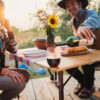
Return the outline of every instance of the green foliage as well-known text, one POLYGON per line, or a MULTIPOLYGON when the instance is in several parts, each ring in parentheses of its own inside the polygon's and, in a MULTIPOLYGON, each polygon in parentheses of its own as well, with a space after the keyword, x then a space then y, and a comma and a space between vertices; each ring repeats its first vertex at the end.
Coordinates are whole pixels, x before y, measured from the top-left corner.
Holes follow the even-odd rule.
POLYGON ((70 25, 68 24, 71 19, 71 16, 66 12, 68 11, 64 11, 64 13, 62 15, 63 20, 64 20, 62 25, 61 26, 58 30, 58 34, 61 36, 62 40, 66 40, 68 37, 73 35, 73 33, 70 25))
POLYGON ((91 10, 91 8, 97 11, 100 16, 100 3, 98 2, 99 3, 95 3, 100 0, 95 1, 97 0, 93 1, 94 0, 88 0, 89 2, 88 6, 91 10), (95 4, 93 5, 91 5, 91 2, 95 4), (99 7, 99 8, 98 9, 98 7, 99 7))
POLYGON ((73 35, 72 32, 72 31, 71 27, 67 25, 65 24, 66 23, 62 24, 60 28, 58 30, 58 34, 61 36, 62 40, 66 40, 68 37, 73 35))
POLYGON ((34 42, 33 44, 32 40, 30 40, 26 43, 20 44, 19 47, 21 49, 29 48, 30 47, 34 47, 34 42))
POLYGON ((98 14, 100 15, 100 7, 98 10, 98 14))
POLYGON ((14 26, 11 27, 13 32, 16 34, 19 32, 19 29, 14 26))
POLYGON ((71 20, 71 16, 68 14, 66 10, 65 9, 64 14, 62 14, 63 19, 66 21, 67 21, 71 20))
POLYGON ((37 28, 26 30, 28 31, 19 31, 16 27, 12 27, 12 29, 15 35, 16 39, 18 43, 18 48, 20 49, 27 48, 34 47, 33 40, 37 39, 38 38, 46 38, 46 35, 44 29, 40 29, 39 32, 37 28))

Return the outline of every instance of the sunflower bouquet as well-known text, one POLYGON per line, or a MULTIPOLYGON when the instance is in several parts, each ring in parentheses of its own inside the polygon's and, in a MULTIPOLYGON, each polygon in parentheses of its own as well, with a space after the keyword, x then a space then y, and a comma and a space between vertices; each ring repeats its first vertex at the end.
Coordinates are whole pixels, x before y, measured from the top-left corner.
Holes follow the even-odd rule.
POLYGON ((59 21, 56 15, 50 15, 48 19, 48 24, 46 26, 47 40, 47 44, 50 45, 54 45, 54 42, 56 34, 55 30, 59 25, 59 21))
POLYGON ((56 14, 53 14, 49 15, 46 11, 42 10, 38 10, 36 14, 36 18, 38 19, 38 28, 40 25, 40 29, 41 27, 45 29, 47 36, 47 44, 54 44, 54 40, 57 32, 56 33, 56 29, 58 28, 59 25, 60 27, 59 23, 59 19, 60 21, 59 17, 56 16, 56 14))
POLYGON ((41 9, 39 10, 38 10, 35 16, 37 21, 36 21, 38 29, 39 28, 43 28, 47 25, 48 21, 48 19, 49 15, 46 13, 47 12, 41 9))

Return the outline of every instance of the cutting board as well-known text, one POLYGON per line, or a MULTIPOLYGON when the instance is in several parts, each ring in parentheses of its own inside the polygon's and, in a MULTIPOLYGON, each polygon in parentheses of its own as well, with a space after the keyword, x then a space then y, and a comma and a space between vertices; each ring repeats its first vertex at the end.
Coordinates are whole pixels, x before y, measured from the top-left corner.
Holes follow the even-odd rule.
POLYGON ((82 52, 78 52, 66 53, 62 52, 61 55, 66 57, 67 56, 74 56, 85 55, 92 52, 88 51, 80 51, 82 52))

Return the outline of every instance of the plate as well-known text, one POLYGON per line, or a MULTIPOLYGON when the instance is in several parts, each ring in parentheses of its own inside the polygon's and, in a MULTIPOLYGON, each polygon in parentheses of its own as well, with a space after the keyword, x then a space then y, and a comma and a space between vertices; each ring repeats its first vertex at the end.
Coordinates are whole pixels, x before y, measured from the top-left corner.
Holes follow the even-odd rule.
POLYGON ((40 56, 46 54, 46 51, 44 50, 33 49, 31 50, 32 49, 28 50, 21 51, 22 54, 24 54, 24 56, 29 57, 30 56, 31 58, 31 56, 35 57, 36 56, 40 56))

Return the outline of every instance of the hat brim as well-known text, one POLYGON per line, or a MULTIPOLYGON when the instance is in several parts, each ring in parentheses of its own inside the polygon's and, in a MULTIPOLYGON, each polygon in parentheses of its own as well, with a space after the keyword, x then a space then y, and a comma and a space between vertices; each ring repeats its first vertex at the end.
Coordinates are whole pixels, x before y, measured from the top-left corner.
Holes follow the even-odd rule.
POLYGON ((64 9, 66 9, 65 1, 66 2, 68 0, 64 1, 65 0, 61 1, 58 3, 58 6, 64 9))
MULTIPOLYGON (((63 0, 59 2, 58 5, 60 7, 64 9, 66 9, 66 7, 65 2, 69 0, 63 0)), ((82 2, 82 8, 85 9, 86 8, 88 4, 88 0, 79 0, 77 1, 82 2)))

